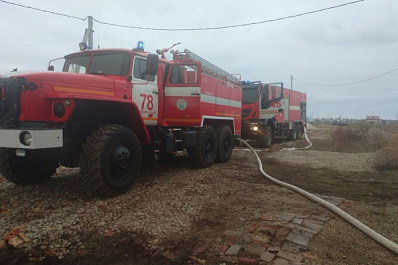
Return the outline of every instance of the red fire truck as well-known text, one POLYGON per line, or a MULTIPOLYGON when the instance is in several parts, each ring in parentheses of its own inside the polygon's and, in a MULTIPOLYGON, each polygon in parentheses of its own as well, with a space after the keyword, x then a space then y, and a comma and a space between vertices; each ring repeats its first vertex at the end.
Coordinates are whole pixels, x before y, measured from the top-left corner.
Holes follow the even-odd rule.
POLYGON ((134 49, 111 49, 83 50, 66 56, 62 72, 38 72, 22 73, 14 72, 0 77, 0 173, 8 180, 16 184, 24 185, 41 182, 51 177, 60 164, 67 167, 80 167, 82 182, 96 195, 115 195, 125 192, 132 184, 139 171, 143 159, 154 159, 155 154, 161 156, 186 151, 196 167, 209 167, 215 162, 227 162, 231 157, 235 135, 240 135, 241 123, 241 101, 242 91, 240 80, 188 50, 181 52, 176 51, 172 61, 144 51, 141 45, 134 49))
POLYGON ((261 147, 271 147, 274 138, 283 138, 291 140, 299 139, 303 133, 306 119, 306 94, 296 91, 284 88, 282 83, 275 83, 265 84, 260 81, 252 82, 243 81, 242 86, 242 139, 256 139, 261 147))

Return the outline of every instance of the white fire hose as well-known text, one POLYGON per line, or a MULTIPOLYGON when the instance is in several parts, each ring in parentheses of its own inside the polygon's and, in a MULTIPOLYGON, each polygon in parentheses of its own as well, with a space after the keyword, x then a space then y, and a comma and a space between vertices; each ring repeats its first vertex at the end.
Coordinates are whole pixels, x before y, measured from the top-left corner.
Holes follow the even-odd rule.
POLYGON ((290 148, 284 148, 279 151, 281 151, 290 150, 288 151, 293 150, 302 150, 310 148, 312 146, 312 142, 309 139, 306 132, 306 128, 304 127, 303 126, 304 130, 304 135, 306 139, 306 140, 309 144, 308 146, 301 148, 294 148, 296 147, 290 148))
MULTIPOLYGON (((306 191, 298 187, 278 180, 274 178, 269 175, 263 170, 262 163, 258 155, 254 149, 246 142, 239 138, 235 138, 240 142, 247 146, 252 152, 255 156, 257 160, 260 173, 266 178, 271 181, 279 185, 290 189, 311 200, 321 205, 330 210, 348 222, 361 231, 393 252, 398 255, 398 245, 373 230, 350 215, 334 205, 306 191)), ((309 148, 312 144, 309 140, 307 136, 305 128, 304 130, 305 137, 310 144, 309 146, 299 149, 304 149, 309 148)))

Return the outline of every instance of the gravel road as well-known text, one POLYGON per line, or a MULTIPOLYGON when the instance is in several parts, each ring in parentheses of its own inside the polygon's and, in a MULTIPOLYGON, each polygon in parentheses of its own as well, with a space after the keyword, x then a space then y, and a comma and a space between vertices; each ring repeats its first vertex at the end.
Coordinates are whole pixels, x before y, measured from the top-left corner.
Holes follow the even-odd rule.
MULTIPOLYGON (((254 223, 256 227, 272 221, 273 227, 289 227, 295 218, 326 214, 330 220, 322 224, 322 229, 310 240, 310 244, 297 253, 302 264, 398 264, 398 257, 318 205, 284 188, 278 187, 263 179, 258 173, 254 159, 244 147, 236 146, 231 161, 205 169, 193 169, 189 166, 187 157, 183 155, 170 160, 159 161, 157 168, 143 169, 134 187, 125 194, 114 198, 95 198, 86 193, 79 178, 79 170, 60 167, 51 180, 42 184, 27 186, 16 186, 0 178, 0 235, 6 237, 16 228, 26 238, 14 246, 0 242, 0 264, 223 264, 239 264, 241 258, 251 259, 262 264, 272 264, 261 261, 260 257, 245 249, 232 256, 226 255, 227 249, 233 245, 248 242, 230 238, 228 232, 251 231, 254 223), (290 220, 265 219, 278 214, 292 216, 290 220)), ((292 142, 281 142, 269 150, 257 149, 265 163, 265 167, 271 175, 298 184, 320 195, 328 195, 342 203, 346 210, 382 232, 398 243, 396 224, 398 219, 397 172, 391 172, 385 177, 371 167, 372 154, 345 154, 312 150, 279 151, 282 147, 291 146, 292 142), (365 187, 344 192, 342 187, 350 187, 364 178, 368 181, 370 174, 376 183, 387 184, 371 184, 374 195, 379 188, 385 192, 385 198, 369 195, 365 187)), ((274 247, 275 233, 272 241, 262 247, 274 247)), ((275 264, 282 257, 277 256, 271 261, 275 264)), ((303 140, 295 143, 305 144, 303 140)))

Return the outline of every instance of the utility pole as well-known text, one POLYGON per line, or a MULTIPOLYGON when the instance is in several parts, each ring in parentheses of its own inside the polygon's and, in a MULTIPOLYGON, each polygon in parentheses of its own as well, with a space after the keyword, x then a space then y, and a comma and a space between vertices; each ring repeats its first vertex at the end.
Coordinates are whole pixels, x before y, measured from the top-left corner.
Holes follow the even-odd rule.
POLYGON ((94 33, 93 26, 93 18, 92 16, 88 16, 88 28, 85 29, 85 32, 82 41, 82 43, 86 44, 89 49, 92 49, 93 47, 93 31, 94 33))
POLYGON ((92 50, 93 48, 93 31, 94 33, 93 26, 93 18, 92 16, 88 16, 88 45, 92 50))
POLYGON ((291 90, 293 90, 293 76, 291 74, 291 90))

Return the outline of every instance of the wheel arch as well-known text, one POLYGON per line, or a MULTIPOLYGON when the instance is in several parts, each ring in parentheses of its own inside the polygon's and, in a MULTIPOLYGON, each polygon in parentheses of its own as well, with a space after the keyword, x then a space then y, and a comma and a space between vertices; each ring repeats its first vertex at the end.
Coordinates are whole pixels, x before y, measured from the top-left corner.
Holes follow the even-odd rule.
POLYGON ((143 120, 141 116, 137 105, 133 102, 129 103, 124 103, 124 106, 128 111, 130 115, 131 119, 133 123, 133 127, 131 128, 137 136, 137 137, 141 144, 149 144, 150 142, 150 138, 149 133, 143 120))
POLYGON ((226 119, 222 117, 205 117, 203 120, 202 124, 202 128, 204 125, 210 125, 214 128, 218 127, 217 126, 225 124, 226 125, 230 127, 233 134, 234 134, 235 130, 236 125, 237 126, 232 118, 230 119, 226 119))
POLYGON ((130 128, 136 135, 141 144, 146 144, 150 142, 150 138, 144 122, 141 116, 137 105, 133 102, 126 103, 126 102, 101 101, 95 100, 77 100, 75 109, 66 126, 67 129, 73 127, 80 127, 85 128, 89 131, 105 124, 118 124, 130 128))
POLYGON ((263 122, 261 123, 263 123, 265 127, 267 126, 271 128, 273 132, 276 130, 276 121, 272 119, 265 119, 261 121, 263 122))

